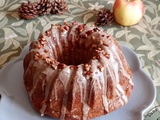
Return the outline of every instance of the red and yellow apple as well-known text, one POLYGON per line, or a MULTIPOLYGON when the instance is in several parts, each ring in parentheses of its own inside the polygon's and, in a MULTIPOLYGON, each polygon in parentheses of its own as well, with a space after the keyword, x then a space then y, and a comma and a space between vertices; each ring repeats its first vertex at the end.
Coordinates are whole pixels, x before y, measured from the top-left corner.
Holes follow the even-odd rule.
POLYGON ((113 9, 114 17, 117 23, 124 26, 130 26, 136 24, 140 21, 144 14, 144 5, 142 1, 143 0, 116 0, 114 4, 113 9))

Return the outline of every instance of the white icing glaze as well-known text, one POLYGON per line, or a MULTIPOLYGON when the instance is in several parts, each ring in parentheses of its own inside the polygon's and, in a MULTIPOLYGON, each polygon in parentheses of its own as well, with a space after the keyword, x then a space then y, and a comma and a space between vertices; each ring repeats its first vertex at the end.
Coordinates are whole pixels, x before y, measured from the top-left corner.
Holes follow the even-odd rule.
MULTIPOLYGON (((127 78, 129 85, 133 85, 132 80, 131 82, 132 76, 128 73, 127 73, 120 58, 119 53, 122 54, 120 50, 114 43, 112 39, 107 38, 108 34, 102 30, 98 30, 97 32, 93 32, 92 34, 87 36, 87 39, 78 37, 85 34, 88 31, 94 29, 96 27, 86 27, 81 33, 76 33, 79 23, 74 25, 66 30, 65 29, 61 31, 61 28, 65 27, 65 25, 59 26, 52 26, 51 32, 51 36, 45 37, 47 43, 41 48, 39 50, 40 55, 45 54, 44 49, 51 51, 47 55, 52 59, 57 60, 62 58, 58 58, 63 56, 63 52, 67 52, 72 51, 72 56, 64 58, 67 63, 76 63, 76 60, 81 60, 86 58, 88 60, 91 56, 91 52, 93 52, 91 46, 92 44, 96 44, 102 49, 110 54, 109 60, 101 53, 99 60, 89 60, 88 62, 91 66, 90 71, 91 69, 92 75, 84 75, 84 64, 77 65, 78 69, 70 69, 70 65, 65 67, 60 70, 59 69, 53 70, 50 65, 47 69, 44 64, 43 60, 41 60, 34 62, 34 60, 31 61, 28 67, 28 71, 33 66, 40 66, 36 69, 40 69, 35 72, 33 79, 33 88, 29 91, 29 96, 32 97, 39 81, 39 74, 43 74, 47 75, 45 79, 46 81, 43 86, 45 91, 45 100, 52 102, 52 99, 58 100, 58 93, 56 88, 59 81, 62 83, 64 91, 62 102, 61 115, 60 114, 61 119, 65 119, 67 108, 66 108, 68 100, 68 94, 70 89, 70 85, 73 80, 73 90, 72 94, 73 98, 73 104, 77 91, 81 92, 80 93, 80 100, 83 105, 82 111, 83 115, 82 119, 87 120, 89 111, 90 111, 90 107, 88 103, 90 103, 92 94, 93 94, 94 87, 96 84, 101 91, 102 89, 102 100, 105 111, 109 112, 110 109, 114 108, 114 103, 110 106, 113 108, 109 108, 109 104, 112 104, 113 101, 116 101, 117 98, 107 99, 107 85, 108 79, 112 79, 112 91, 110 91, 110 94, 121 96, 119 102, 123 105, 127 103, 128 99, 125 94, 126 94, 124 90, 120 84, 120 79, 119 72, 123 76, 127 78), (71 50, 67 48, 70 44, 74 46, 77 44, 78 46, 88 48, 88 51, 82 49, 82 55, 75 55, 78 53, 78 49, 71 50), (100 40, 107 43, 110 46, 102 45, 100 44, 100 40), (101 72, 98 68, 100 65, 105 68, 101 72), (54 90, 54 98, 49 98, 49 94, 51 91, 51 97, 53 93, 54 90), (88 86, 90 86, 90 90, 87 89, 88 86), (64 42, 64 46, 60 45, 64 42), (88 81, 92 78, 92 82, 88 81), (78 83, 78 87, 74 87, 77 85, 78 83), (83 54, 85 55, 82 59, 83 54), (94 40, 93 38, 94 35, 94 40)), ((45 114, 46 105, 44 102, 40 110, 41 115, 45 114)), ((52 108, 52 104, 50 104, 50 108, 52 108)), ((124 59, 123 62, 127 63, 124 59)), ((37 44, 40 44, 39 40, 37 44)), ((72 115, 75 116, 77 115, 72 115)))

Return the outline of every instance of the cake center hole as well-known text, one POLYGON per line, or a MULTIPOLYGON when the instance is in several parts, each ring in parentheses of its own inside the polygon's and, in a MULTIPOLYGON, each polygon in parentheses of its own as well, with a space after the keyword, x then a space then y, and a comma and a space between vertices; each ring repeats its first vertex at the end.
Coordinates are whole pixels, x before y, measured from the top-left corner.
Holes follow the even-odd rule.
POLYGON ((87 45, 84 44, 86 43, 80 43, 82 44, 76 43, 74 45, 70 43, 69 42, 68 46, 63 45, 65 46, 62 49, 62 53, 60 53, 58 57, 58 61, 61 63, 63 63, 67 65, 78 65, 88 63, 90 59, 91 60, 93 58, 96 53, 95 54, 95 49, 92 48, 93 44, 87 45))

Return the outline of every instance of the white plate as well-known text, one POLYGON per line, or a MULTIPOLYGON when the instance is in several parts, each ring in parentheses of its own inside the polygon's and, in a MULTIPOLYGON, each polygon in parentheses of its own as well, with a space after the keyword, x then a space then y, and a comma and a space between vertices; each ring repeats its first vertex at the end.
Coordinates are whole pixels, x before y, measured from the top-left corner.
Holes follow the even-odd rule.
MULTIPOLYGON (((1 96, 0 105, 0 120, 55 120, 55 119, 45 116, 46 117, 41 117, 32 107, 28 99, 26 90, 25 90, 23 82, 23 59, 25 55, 28 51, 29 46, 27 45, 23 50, 20 56, 16 59, 10 62, 3 67, 0 72, 0 92, 1 96)), ((142 120, 143 118, 143 114, 151 105, 155 99, 156 91, 151 79, 144 73, 142 69, 139 61, 138 58, 134 52, 126 47, 121 45, 124 54, 133 72, 133 81, 135 85, 133 92, 129 100, 128 104, 113 112, 108 115, 102 116, 98 118, 94 119, 95 120, 142 120)))

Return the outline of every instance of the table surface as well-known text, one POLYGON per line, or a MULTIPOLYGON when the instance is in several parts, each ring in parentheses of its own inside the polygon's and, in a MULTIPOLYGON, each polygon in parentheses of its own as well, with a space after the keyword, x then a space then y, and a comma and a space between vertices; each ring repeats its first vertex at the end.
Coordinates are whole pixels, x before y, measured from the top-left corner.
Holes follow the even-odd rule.
MULTIPOLYGON (((61 15, 52 15, 37 17, 31 20, 24 20, 19 17, 17 11, 19 7, 22 2, 27 2, 27 0, 0 0, 0 69, 8 62, 17 57, 20 53, 25 45, 38 38, 39 34, 50 28, 51 24, 63 23, 63 21, 68 22, 76 21, 90 25, 94 25, 96 16, 95 15, 97 9, 106 8, 112 10, 113 5, 115 0, 98 0, 100 1, 94 0, 66 0, 69 8, 67 12, 61 15)), ((143 0, 145 8, 145 12, 144 16, 140 22, 134 26, 126 27, 121 26, 115 23, 103 27, 109 34, 116 38, 118 42, 127 46, 135 51, 141 62, 143 70, 152 78, 157 91, 156 101, 154 102, 154 106, 160 105, 160 76, 159 78, 160 70, 160 0, 143 0)))

